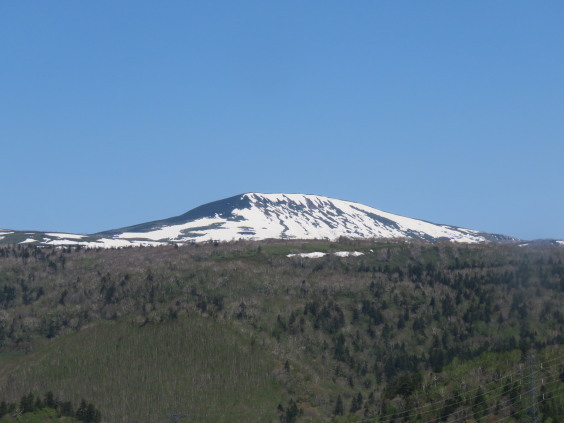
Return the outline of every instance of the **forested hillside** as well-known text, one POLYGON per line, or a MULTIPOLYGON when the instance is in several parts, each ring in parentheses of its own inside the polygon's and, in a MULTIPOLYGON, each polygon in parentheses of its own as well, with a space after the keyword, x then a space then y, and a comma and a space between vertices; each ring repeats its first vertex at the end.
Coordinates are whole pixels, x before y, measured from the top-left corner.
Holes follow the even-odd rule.
MULTIPOLYGON (((167 422, 172 414, 187 414, 184 421, 219 422, 474 422, 563 422, 564 414, 564 248, 391 241, 377 242, 342 240, 338 242, 310 241, 240 242, 122 249, 44 248, 17 245, 0 247, 0 401, 17 403, 25 395, 43 396, 46 391, 77 405, 85 398, 99 409, 103 422, 167 422), (299 253, 324 252, 324 256, 309 259, 299 253), (349 251, 358 255, 335 254, 349 251)), ((10 422, 12 412, 2 417, 10 422)))

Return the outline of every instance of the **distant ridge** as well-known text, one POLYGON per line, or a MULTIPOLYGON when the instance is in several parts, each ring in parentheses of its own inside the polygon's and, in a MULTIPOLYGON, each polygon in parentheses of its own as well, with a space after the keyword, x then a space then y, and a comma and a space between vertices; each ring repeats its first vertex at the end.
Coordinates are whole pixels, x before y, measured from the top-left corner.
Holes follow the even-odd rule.
POLYGON ((120 247, 146 245, 159 245, 165 243, 184 243, 216 241, 280 239, 326 239, 333 240, 343 237, 356 239, 399 238, 421 239, 432 242, 440 240, 467 243, 486 243, 490 242, 515 243, 520 241, 510 236, 488 233, 405 217, 385 212, 362 204, 315 195, 301 194, 276 194, 246 193, 202 205, 178 216, 88 235, 0 230, 0 243, 43 245, 81 245, 93 247, 120 247))

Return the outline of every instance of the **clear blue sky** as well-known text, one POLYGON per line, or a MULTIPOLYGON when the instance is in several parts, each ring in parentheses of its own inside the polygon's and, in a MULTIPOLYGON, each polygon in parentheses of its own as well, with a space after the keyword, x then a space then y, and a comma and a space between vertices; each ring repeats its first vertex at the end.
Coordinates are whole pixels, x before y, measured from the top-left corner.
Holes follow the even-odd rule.
POLYGON ((525 238, 564 238, 564 2, 558 1, 258 1, 4 1, 0 2, 0 227, 89 233, 177 215, 201 204, 245 192, 294 192, 318 194, 358 202, 401 215, 525 238))

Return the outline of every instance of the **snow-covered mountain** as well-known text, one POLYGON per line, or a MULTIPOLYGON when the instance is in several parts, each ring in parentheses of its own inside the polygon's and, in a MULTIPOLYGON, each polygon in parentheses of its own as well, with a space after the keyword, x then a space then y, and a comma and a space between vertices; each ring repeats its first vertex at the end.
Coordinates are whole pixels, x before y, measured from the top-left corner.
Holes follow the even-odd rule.
POLYGON ((142 240, 176 242, 207 241, 211 240, 226 241, 241 239, 257 240, 274 238, 281 239, 336 239, 342 236, 352 238, 398 238, 402 237, 421 238, 432 241, 440 239, 448 239, 453 241, 479 243, 490 241, 512 240, 508 237, 482 233, 476 231, 445 225, 440 225, 387 213, 361 204, 314 195, 294 194, 270 194, 248 193, 207 204, 176 217, 106 232, 100 234, 114 239, 129 240, 142 240))
POLYGON ((53 233, 0 231, 0 242, 14 242, 17 234, 17 242, 39 245, 67 245, 78 244, 90 246, 113 247, 136 245, 155 245, 172 242, 177 243, 215 241, 278 239, 325 239, 334 240, 340 237, 367 239, 378 238, 415 238, 434 241, 443 239, 458 242, 476 243, 497 242, 514 242, 518 240, 507 236, 480 232, 441 224, 437 224, 384 212, 361 204, 314 195, 296 194, 271 194, 247 193, 203 205, 176 217, 103 232, 91 235, 82 235, 53 233))

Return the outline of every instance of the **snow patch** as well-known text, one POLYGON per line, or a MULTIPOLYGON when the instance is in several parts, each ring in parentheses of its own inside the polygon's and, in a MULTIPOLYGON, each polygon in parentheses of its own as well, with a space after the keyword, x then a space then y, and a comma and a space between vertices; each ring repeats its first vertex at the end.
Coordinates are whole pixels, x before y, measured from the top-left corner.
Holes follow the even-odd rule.
POLYGON ((159 242, 145 241, 131 241, 119 239, 103 238, 93 242, 86 243, 90 247, 115 248, 120 248, 132 246, 147 246, 162 245, 164 244, 159 242))
MULTIPOLYGON (((327 253, 319 252, 312 252, 310 253, 302 253, 288 254, 287 257, 293 257, 314 258, 319 258, 323 257, 327 255, 327 253)), ((332 254, 339 257, 347 257, 351 256, 355 257, 359 256, 364 255, 364 253, 356 251, 340 251, 332 253, 332 254)))
POLYGON ((333 253, 333 254, 339 257, 346 257, 351 256, 355 257, 364 255, 364 253, 356 251, 340 251, 333 253))
POLYGON ((80 245, 86 245, 86 243, 81 242, 73 240, 59 239, 55 239, 57 240, 49 240, 43 241, 47 244, 50 245, 59 246, 80 245))
POLYGON ((19 244, 31 243, 36 242, 38 242, 34 239, 32 238, 28 238, 25 240, 20 242, 19 244))
POLYGON ((294 257, 313 258, 320 258, 326 255, 326 253, 320 252, 312 252, 310 253, 302 253, 292 254, 288 254, 287 257, 294 257))

